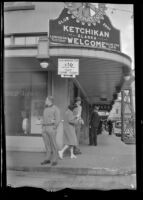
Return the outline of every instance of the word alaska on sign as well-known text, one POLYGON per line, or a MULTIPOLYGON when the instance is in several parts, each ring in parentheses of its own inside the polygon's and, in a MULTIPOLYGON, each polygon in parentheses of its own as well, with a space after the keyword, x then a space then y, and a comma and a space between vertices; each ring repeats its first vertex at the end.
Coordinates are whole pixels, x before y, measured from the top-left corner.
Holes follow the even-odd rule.
POLYGON ((108 49, 116 51, 120 51, 120 31, 114 28, 111 23, 109 19, 105 14, 104 18, 100 22, 95 25, 90 25, 89 27, 88 23, 83 24, 79 22, 76 21, 76 18, 73 18, 71 14, 69 14, 68 9, 64 8, 61 14, 58 19, 52 20, 49 21, 49 36, 50 42, 55 43, 65 44, 72 45, 91 48, 95 48, 108 49))

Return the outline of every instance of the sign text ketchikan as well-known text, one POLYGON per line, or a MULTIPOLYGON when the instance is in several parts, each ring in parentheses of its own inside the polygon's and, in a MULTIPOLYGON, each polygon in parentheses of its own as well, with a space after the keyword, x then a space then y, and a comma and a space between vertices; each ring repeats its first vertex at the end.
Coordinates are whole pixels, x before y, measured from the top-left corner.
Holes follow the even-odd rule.
POLYGON ((91 26, 88 26, 88 24, 82 25, 82 23, 81 22, 77 23, 75 18, 73 19, 70 14, 67 13, 68 9, 65 8, 62 12, 58 19, 54 20, 50 20, 49 25, 49 34, 50 42, 55 43, 65 44, 78 46, 95 48, 108 49, 118 51, 120 51, 120 31, 114 28, 111 24, 109 18, 105 15, 104 14, 104 19, 99 22, 101 23, 96 23, 96 25, 91 24, 91 26))

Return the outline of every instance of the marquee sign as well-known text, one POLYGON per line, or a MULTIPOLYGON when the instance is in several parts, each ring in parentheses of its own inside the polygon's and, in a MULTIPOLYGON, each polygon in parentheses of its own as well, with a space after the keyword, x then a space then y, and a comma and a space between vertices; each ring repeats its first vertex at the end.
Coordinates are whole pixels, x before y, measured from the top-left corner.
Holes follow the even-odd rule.
POLYGON ((58 19, 53 20, 49 20, 49 39, 51 43, 64 44, 64 45, 75 46, 86 47, 91 48, 110 49, 108 50, 120 51, 120 31, 114 28, 111 23, 109 19, 105 14, 103 11, 101 16, 101 9, 100 11, 100 15, 95 18, 92 20, 91 16, 89 19, 85 17, 81 18, 79 14, 73 14, 70 9, 66 8, 64 8, 58 19))

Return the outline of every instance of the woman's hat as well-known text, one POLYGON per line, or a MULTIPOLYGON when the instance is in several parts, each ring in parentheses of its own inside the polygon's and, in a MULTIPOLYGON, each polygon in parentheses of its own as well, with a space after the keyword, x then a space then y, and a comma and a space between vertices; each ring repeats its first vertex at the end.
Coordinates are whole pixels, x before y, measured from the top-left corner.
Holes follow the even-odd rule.
POLYGON ((71 110, 74 110, 72 109, 77 108, 77 105, 75 104, 71 104, 67 107, 71 110))
POLYGON ((74 100, 77 101, 81 101, 81 97, 78 97, 74 100))

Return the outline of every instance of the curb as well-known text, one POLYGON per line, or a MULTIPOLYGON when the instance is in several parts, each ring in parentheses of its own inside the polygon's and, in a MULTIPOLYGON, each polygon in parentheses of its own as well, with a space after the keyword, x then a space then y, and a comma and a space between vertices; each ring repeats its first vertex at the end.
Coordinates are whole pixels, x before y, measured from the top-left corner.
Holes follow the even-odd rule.
POLYGON ((136 170, 134 169, 118 169, 100 168, 82 168, 58 167, 53 167, 49 166, 45 167, 38 166, 40 167, 29 167, 25 166, 19 167, 13 166, 9 166, 8 165, 7 170, 19 171, 30 172, 50 172, 66 174, 73 175, 92 175, 99 176, 97 175, 104 176, 122 176, 136 174, 136 170))

